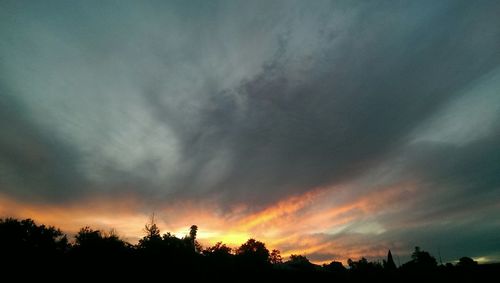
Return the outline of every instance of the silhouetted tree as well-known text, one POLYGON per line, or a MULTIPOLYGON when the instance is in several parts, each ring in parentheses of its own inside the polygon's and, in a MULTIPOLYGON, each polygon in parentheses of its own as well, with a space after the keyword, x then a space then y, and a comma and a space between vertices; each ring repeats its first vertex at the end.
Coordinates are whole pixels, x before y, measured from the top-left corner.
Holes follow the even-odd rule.
POLYGON ((94 230, 87 226, 80 229, 80 230, 75 237, 75 245, 73 248, 73 253, 75 253, 80 257, 91 257, 97 261, 102 261, 111 258, 118 258, 121 260, 130 253, 131 245, 120 239, 116 234, 114 230, 112 230, 108 233, 103 233, 99 230, 94 230))
POLYGON ((347 270, 346 269, 341 262, 335 261, 333 261, 328 264, 324 264, 323 267, 323 269, 330 272, 343 273, 347 270))
POLYGON ((382 265, 378 262, 370 262, 364 257, 356 261, 348 259, 349 270, 336 261, 320 266, 313 264, 304 255, 291 255, 290 260, 283 263, 279 250, 274 250, 270 253, 263 242, 250 239, 235 250, 220 242, 206 249, 196 248, 197 226, 192 224, 186 237, 180 238, 168 232, 162 235, 153 218, 145 227, 145 235, 135 247, 121 239, 114 230, 106 233, 84 226, 75 236, 74 245, 69 245, 66 237, 60 230, 50 226, 38 225, 31 219, 19 220, 8 218, 0 220, 0 259, 2 271, 11 271, 7 266, 20 266, 33 273, 33 267, 38 266, 45 272, 51 270, 58 272, 65 270, 72 274, 92 273, 96 275, 105 272, 109 274, 129 274, 133 272, 147 275, 145 279, 157 279, 161 274, 150 270, 165 270, 170 274, 186 272, 190 275, 202 274, 206 280, 220 282, 234 279, 252 282, 263 278, 278 281, 296 281, 304 278, 306 282, 366 282, 383 280, 387 282, 456 282, 460 281, 477 282, 480 277, 497 276, 500 264, 490 264, 480 265, 470 257, 462 257, 455 266, 449 263, 438 267, 435 259, 427 252, 416 247, 409 262, 397 269, 390 250, 382 265), (261 275, 253 276, 261 271, 268 272, 265 278, 261 275), (234 273, 237 277, 228 276, 229 272, 234 273))
POLYGON ((192 225, 190 228, 190 230, 189 235, 184 238, 184 239, 194 252, 199 253, 203 250, 202 246, 201 245, 197 240, 196 238, 197 236, 197 232, 198 228, 197 225, 192 225))
POLYGON ((181 239, 168 232, 161 236, 160 231, 155 222, 152 216, 149 223, 145 225, 145 229, 146 235, 141 239, 139 241, 137 248, 139 256, 145 259, 150 265, 152 264, 157 265, 161 263, 165 263, 173 268, 178 268, 183 265, 188 265, 194 268, 194 263, 198 258, 197 250, 203 248, 196 242, 197 226, 195 225, 191 225, 189 234, 181 239))
POLYGON ((366 258, 362 257, 359 261, 353 261, 350 257, 347 261, 348 265, 351 269, 359 269, 361 267, 368 265, 368 262, 366 258))
POLYGON ((392 254, 390 250, 388 252, 387 258, 388 259, 383 261, 383 265, 386 270, 393 271, 397 269, 395 262, 394 262, 392 254))
POLYGON ((276 249, 273 249, 270 254, 269 259, 270 263, 273 264, 280 264, 282 263, 282 259, 280 251, 276 249))
POLYGON ((150 222, 145 225, 144 230, 146 234, 143 238, 139 240, 138 247, 142 252, 142 253, 155 254, 159 253, 161 248, 162 242, 162 238, 160 232, 160 230, 155 222, 154 215, 150 218, 150 222))
POLYGON ((167 252, 171 254, 177 254, 181 253, 185 254, 187 253, 191 253, 194 251, 191 243, 192 243, 190 238, 186 237, 182 239, 177 238, 177 237, 169 232, 167 232, 167 233, 163 235, 161 245, 163 249, 167 252))
POLYGON ((350 259, 349 258, 347 262, 352 272, 360 274, 368 274, 379 273, 383 269, 381 264, 378 262, 369 262, 366 258, 362 257, 361 259, 357 261, 352 261, 354 260, 350 259))
POLYGON ((222 271, 226 269, 232 268, 234 263, 234 255, 231 253, 232 249, 221 242, 217 242, 216 244, 203 250, 202 253, 205 257, 206 263, 209 270, 217 272, 222 271))
POLYGON ((437 266, 437 260, 426 251, 421 250, 420 247, 417 246, 411 256, 412 260, 404 264, 403 264, 402 268, 405 269, 427 270, 431 270, 436 268, 437 266))
POLYGON ((457 266, 462 267, 468 268, 477 266, 478 264, 478 262, 473 260, 472 258, 468 257, 462 257, 459 259, 459 263, 458 261, 457 266))
POLYGON ((11 257, 19 257, 27 259, 33 259, 33 257, 48 256, 56 256, 65 253, 69 247, 66 235, 65 235, 58 229, 52 226, 38 225, 31 219, 25 219, 20 221, 12 218, 7 218, 5 219, 0 219, 0 255, 11 257))
POLYGON ((146 233, 145 237, 144 238, 148 240, 157 240, 161 239, 161 236, 160 231, 156 223, 153 215, 150 220, 150 222, 146 224, 144 230, 146 233))
POLYGON ((249 239, 246 243, 242 244, 236 251, 236 255, 242 267, 253 269, 258 268, 265 268, 265 266, 269 265, 269 255, 270 255, 269 251, 265 246, 264 242, 257 241, 254 239, 249 239))
POLYGON ((190 227, 190 231, 189 235, 191 239, 196 240, 197 232, 198 228, 197 225, 193 225, 190 227))
POLYGON ((261 262, 268 262, 269 258, 269 251, 265 246, 264 242, 257 241, 254 239, 249 239, 246 243, 242 244, 236 251, 236 255, 241 256, 246 256, 251 257, 261 262))
POLYGON ((231 248, 227 246, 221 242, 217 242, 214 246, 208 248, 202 251, 203 255, 210 257, 227 257, 231 256, 231 248))
POLYGON ((298 255, 292 254, 289 261, 285 262, 285 265, 297 271, 311 271, 314 269, 314 265, 308 260, 306 256, 302 255, 298 255))
POLYGON ((101 240, 102 238, 101 232, 98 230, 94 230, 87 226, 80 229, 80 230, 75 237, 76 241, 76 245, 79 246, 93 245, 101 240))

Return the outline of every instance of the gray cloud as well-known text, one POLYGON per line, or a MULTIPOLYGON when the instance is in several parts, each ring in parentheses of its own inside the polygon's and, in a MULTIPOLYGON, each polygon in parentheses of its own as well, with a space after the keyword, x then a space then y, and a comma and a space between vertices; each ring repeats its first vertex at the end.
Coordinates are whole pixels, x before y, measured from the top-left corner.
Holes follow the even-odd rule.
POLYGON ((32 124, 24 108, 4 90, 0 90, 1 94, 0 99, 0 127, 2 131, 2 137, 0 141, 0 185, 2 192, 27 199, 38 200, 48 198, 58 200, 64 199, 69 196, 80 195, 85 187, 85 179, 82 178, 75 165, 80 160, 80 156, 62 141, 53 136, 50 131, 43 131, 32 124))
MULTIPOLYGON (((449 231, 458 233, 465 213, 469 222, 499 210, 493 203, 499 199, 499 112, 500 25, 497 16, 500 4, 492 1, 390 2, 365 3, 318 1, 313 3, 281 1, 233 2, 211 1, 189 2, 77 2, 63 1, 28 3, 3 1, 0 7, 0 101, 0 192, 14 197, 56 202, 97 193, 111 194, 131 192, 147 200, 162 203, 181 199, 218 197, 222 205, 247 202, 257 209, 290 194, 302 193, 318 186, 356 183, 353 196, 406 180, 418 184, 419 196, 407 203, 402 200, 402 211, 399 215, 379 214, 373 221, 395 229, 390 235, 407 237, 415 230, 396 230, 403 222, 425 223, 449 219, 458 223, 449 231)), ((495 232, 494 226, 482 226, 456 239, 456 244, 495 232)), ((437 241, 447 232, 436 227, 428 237, 437 241)))
MULTIPOLYGON (((224 162, 229 162, 219 181, 212 182, 214 188, 241 194, 242 198, 259 197, 261 188, 267 192, 265 197, 269 198, 272 193, 300 191, 330 182, 339 182, 348 180, 384 160, 385 155, 407 142, 408 134, 441 106, 454 100, 461 89, 499 65, 499 59, 495 51, 499 33, 493 22, 493 17, 485 17, 483 22, 474 21, 479 14, 487 13, 486 7, 457 7, 450 9, 425 13, 411 9, 397 9, 381 23, 377 13, 366 15, 362 9, 347 33, 334 36, 332 40, 318 39, 322 46, 315 46, 315 58, 296 57, 292 39, 285 38, 274 56, 265 63, 261 73, 232 89, 207 94, 211 99, 202 110, 199 124, 194 132, 180 131, 179 135, 188 155, 194 162, 194 171, 210 170, 211 163, 219 154, 228 156, 224 162), (477 36, 477 29, 490 36, 477 36), (310 65, 304 70, 296 70, 297 66, 310 65), (236 92, 233 97, 226 92, 236 92), (298 82, 289 78, 299 77, 298 82), (240 100, 244 101, 243 106, 238 105, 240 100)), ((170 111, 154 100, 151 106, 163 114, 170 111)), ((314 33, 323 26, 316 27, 309 32, 314 33)), ((170 121, 165 115, 161 121, 170 121)), ((217 161, 214 166, 221 170, 217 161)))

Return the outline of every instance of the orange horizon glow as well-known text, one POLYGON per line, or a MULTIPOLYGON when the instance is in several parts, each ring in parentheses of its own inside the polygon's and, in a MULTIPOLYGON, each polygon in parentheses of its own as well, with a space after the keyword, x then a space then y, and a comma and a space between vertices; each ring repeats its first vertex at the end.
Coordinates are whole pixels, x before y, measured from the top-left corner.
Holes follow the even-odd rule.
MULTIPOLYGON (((306 256, 315 253, 329 253, 336 255, 324 260, 310 260, 315 263, 320 264, 334 260, 346 262, 347 258, 358 258, 362 256, 381 257, 386 254, 388 247, 367 248, 349 244, 342 240, 333 241, 325 239, 325 236, 334 236, 341 233, 346 228, 363 222, 367 216, 375 214, 383 207, 387 209, 388 203, 413 190, 403 190, 399 187, 388 187, 342 203, 330 205, 335 201, 336 192, 346 188, 321 188, 301 194, 288 197, 256 211, 252 211, 248 207, 238 206, 231 210, 222 212, 213 204, 202 204, 191 201, 170 204, 155 211, 155 219, 162 233, 170 232, 179 237, 187 235, 190 225, 195 224, 199 226, 198 239, 205 248, 220 241, 233 248, 240 245, 250 238, 254 238, 265 243, 269 250, 278 249, 285 259, 292 254, 301 254, 306 256)), ((31 218, 40 223, 59 228, 71 238, 80 228, 87 226, 104 231, 114 230, 125 240, 135 244, 144 234, 144 225, 150 220, 151 214, 144 211, 144 205, 132 196, 125 196, 118 199, 101 196, 63 205, 28 203, 22 203, 6 196, 0 196, 0 217, 31 218)), ((384 233, 384 227, 377 227, 377 223, 358 227, 355 233, 366 234, 384 233)))

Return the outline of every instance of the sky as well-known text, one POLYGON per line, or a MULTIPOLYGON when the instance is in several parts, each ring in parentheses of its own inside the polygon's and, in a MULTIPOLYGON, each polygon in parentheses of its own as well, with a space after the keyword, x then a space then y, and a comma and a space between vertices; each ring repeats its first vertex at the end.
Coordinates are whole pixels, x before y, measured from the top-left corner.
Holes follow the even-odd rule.
POLYGON ((29 217, 46 224, 55 225, 70 235, 86 225, 105 230, 113 228, 124 238, 134 243, 144 234, 143 227, 153 213, 161 231, 185 235, 193 223, 199 226, 199 239, 206 247, 220 240, 235 247, 253 236, 285 255, 303 254, 316 263, 359 258, 382 259, 389 248, 402 264, 417 245, 445 262, 467 255, 482 261, 500 261, 500 30, 500 1, 72 1, 16 1, 0 0, 0 217, 29 217))

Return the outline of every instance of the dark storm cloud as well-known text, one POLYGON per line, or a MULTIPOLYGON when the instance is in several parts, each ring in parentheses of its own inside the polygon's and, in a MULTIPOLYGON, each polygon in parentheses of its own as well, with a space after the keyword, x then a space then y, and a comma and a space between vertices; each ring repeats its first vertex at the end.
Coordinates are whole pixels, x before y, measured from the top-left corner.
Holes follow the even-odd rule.
MULTIPOLYGON (((332 249, 310 254, 316 261, 339 256, 334 249, 355 250, 364 244, 384 248, 406 239, 399 247, 407 249, 416 244, 464 248, 446 256, 498 254, 498 214, 500 158, 500 52, 500 1, 402 1, 398 2, 264 1, 137 2, 115 1, 97 2, 47 1, 41 2, 1 1, 0 10, 0 194, 19 199, 61 203, 94 194, 113 195, 130 193, 151 205, 164 206, 180 200, 211 200, 223 211, 234 204, 247 204, 250 212, 282 199, 320 187, 340 186, 329 206, 323 202, 311 211, 321 211, 358 201, 361 195, 383 196, 387 187, 411 184, 411 195, 393 199, 398 204, 366 216, 360 207, 354 212, 358 218, 335 233, 325 228, 318 240, 340 244, 332 249)), ((311 216, 306 208, 297 215, 311 216)))
MULTIPOLYGON (((488 222, 484 217, 498 209, 497 201, 500 196, 500 180, 498 176, 500 160, 500 140, 498 134, 494 134, 486 138, 461 146, 438 144, 418 144, 407 150, 413 158, 409 158, 408 164, 403 174, 418 176, 419 188, 422 195, 413 205, 409 206, 405 217, 396 217, 402 222, 428 224, 426 223, 442 221, 458 223, 462 221, 476 221, 481 213, 480 222, 488 222)), ((500 218, 496 217, 492 223, 498 223, 500 218)), ((464 236, 471 231, 463 231, 464 236)))
POLYGON ((0 126, 2 137, 0 141, 0 182, 1 192, 25 199, 35 200, 46 199, 62 200, 70 196, 80 195, 85 187, 85 180, 81 177, 76 165, 80 159, 77 153, 62 141, 53 136, 50 131, 43 131, 31 122, 29 116, 26 111, 6 89, 0 89, 0 126))
MULTIPOLYGON (((320 51, 312 58, 300 58, 297 64, 312 65, 299 73, 299 82, 292 80, 294 59, 288 57, 289 47, 286 36, 273 58, 264 67, 261 73, 232 90, 239 96, 233 96, 208 88, 206 94, 210 99, 206 108, 202 109, 197 127, 186 132, 182 127, 176 132, 182 141, 183 154, 194 162, 188 171, 197 173, 212 160, 217 153, 228 151, 230 165, 222 178, 211 185, 216 190, 224 190, 232 193, 231 198, 261 198, 264 190, 266 199, 330 183, 347 181, 383 161, 386 155, 408 142, 408 135, 423 121, 443 106, 456 98, 459 91, 498 66, 500 59, 496 48, 500 43, 500 33, 493 11, 489 5, 468 6, 457 3, 434 10, 417 7, 398 7, 380 5, 363 7, 346 33, 320 39, 320 51), (245 100, 244 107, 239 107, 237 99, 245 100)), ((154 99, 151 104, 153 110, 164 114, 158 118, 170 123, 169 109, 154 99)), ((492 170, 475 169, 482 173, 491 174, 492 170)), ((161 92, 152 96, 162 96, 161 92)))
POLYGON ((476 192, 486 192, 500 188, 500 176, 496 173, 500 171, 500 128, 496 127, 493 134, 485 138, 470 143, 466 145, 460 146, 433 144, 416 146, 415 152, 416 168, 412 168, 411 170, 422 173, 428 179, 450 187, 463 187, 476 192))
MULTIPOLYGON (((27 63, 21 59, 3 64, 4 85, 23 96, 22 102, 34 107, 32 100, 39 92, 62 91, 46 83, 41 90, 22 86, 23 64, 33 65, 36 73, 43 72, 38 64, 46 64, 47 73, 72 75, 60 79, 70 83, 63 90, 70 92, 48 106, 53 111, 89 109, 71 123, 53 125, 56 129, 66 127, 62 134, 29 121, 17 127, 12 123, 4 128, 27 128, 24 132, 39 136, 49 136, 58 143, 42 149, 57 162, 46 175, 37 166, 21 169, 28 174, 41 174, 40 184, 26 186, 25 191, 48 198, 63 192, 70 194, 79 190, 65 189, 70 178, 78 183, 93 182, 95 186, 112 187, 123 181, 134 184, 145 195, 154 194, 192 197, 207 194, 220 194, 230 200, 241 201, 251 199, 264 203, 289 194, 328 184, 347 182, 384 162, 393 152, 405 147, 413 130, 442 107, 455 100, 459 91, 499 66, 500 60, 497 48, 500 44, 500 29, 496 18, 497 4, 489 2, 473 3, 453 1, 430 5, 426 3, 334 3, 326 2, 288 7, 279 2, 247 4, 259 21, 236 5, 211 4, 194 7, 178 4, 161 8, 172 17, 165 17, 150 5, 131 4, 134 11, 108 3, 99 9, 90 5, 39 6, 46 14, 7 5, 8 26, 2 30, 10 39, 1 49, 13 59, 30 52, 25 43, 40 47, 44 51, 27 63), (136 144, 128 134, 151 125, 151 130, 138 133, 136 144), (236 50, 251 57, 236 60, 229 55, 236 50), (226 69, 243 74, 229 80, 226 69), (18 16, 21 21, 31 19, 35 26, 15 22, 18 16), (54 187, 50 194, 34 187, 54 187), (61 52, 55 58, 51 51, 51 45, 61 52), (108 71, 98 58, 114 68, 108 71), (258 63, 247 70, 241 64, 258 63), (139 17, 145 20, 133 23, 128 20, 139 17), (62 67, 55 60, 68 60, 62 67), (152 137, 141 142, 141 136, 152 137), (34 37, 40 32, 45 38, 34 37), (20 34, 12 33, 18 27, 20 34)), ((482 167, 473 173, 491 177, 492 168, 482 167)), ((18 113, 25 121, 40 114, 18 113)), ((6 168, 23 161, 21 157, 17 162, 5 162, 6 168)), ((444 145, 441 154, 454 149, 444 145)), ((468 151, 459 150, 457 158, 468 151)), ((16 152, 6 148, 2 152, 16 152)))

